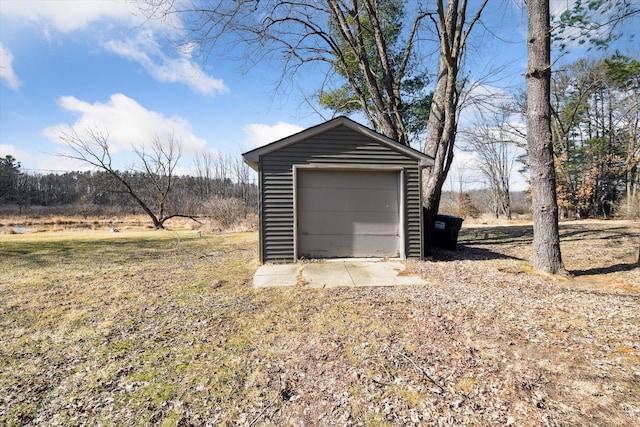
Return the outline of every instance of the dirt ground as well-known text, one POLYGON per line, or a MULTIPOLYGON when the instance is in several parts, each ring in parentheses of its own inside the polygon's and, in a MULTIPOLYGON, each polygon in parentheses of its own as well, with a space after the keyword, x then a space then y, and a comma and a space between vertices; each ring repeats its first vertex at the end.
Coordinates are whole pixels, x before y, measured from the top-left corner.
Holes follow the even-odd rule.
MULTIPOLYGON (((529 257, 532 230, 530 225, 502 226, 473 225, 461 231, 459 252, 437 251, 431 260, 409 264, 409 269, 430 281, 426 288, 367 289, 362 291, 340 290, 337 300, 347 299, 361 310, 360 317, 376 321, 365 326, 342 311, 343 325, 348 331, 343 338, 309 335, 299 342, 284 341, 286 349, 277 375, 297 401, 264 413, 261 422, 277 425, 284 422, 303 425, 573 425, 632 426, 640 423, 640 267, 635 264, 639 239, 637 223, 587 222, 562 224, 562 237, 566 266, 574 278, 551 278, 532 273, 529 257)), ((300 306, 301 317, 312 319, 331 311, 311 301, 300 306)))
POLYGON ((154 233, 90 236, 0 236, 0 389, 0 424, 14 425, 443 426, 634 426, 640 423, 640 268, 636 265, 640 227, 638 222, 584 221, 562 224, 562 256, 573 278, 552 278, 531 270, 531 225, 463 225, 458 252, 436 251, 432 260, 406 263, 411 273, 422 275, 429 285, 417 287, 316 289, 294 288, 251 289, 251 279, 256 267, 256 233, 195 237, 192 232, 154 233))

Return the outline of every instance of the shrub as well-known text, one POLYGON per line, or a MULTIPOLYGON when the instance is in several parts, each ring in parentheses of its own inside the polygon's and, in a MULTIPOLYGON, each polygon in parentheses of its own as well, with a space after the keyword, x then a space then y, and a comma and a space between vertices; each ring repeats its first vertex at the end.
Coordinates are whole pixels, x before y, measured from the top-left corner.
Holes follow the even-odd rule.
POLYGON ((204 206, 207 216, 218 223, 222 229, 229 229, 237 223, 243 221, 246 217, 246 205, 243 200, 236 198, 224 198, 216 196, 207 201, 204 206))

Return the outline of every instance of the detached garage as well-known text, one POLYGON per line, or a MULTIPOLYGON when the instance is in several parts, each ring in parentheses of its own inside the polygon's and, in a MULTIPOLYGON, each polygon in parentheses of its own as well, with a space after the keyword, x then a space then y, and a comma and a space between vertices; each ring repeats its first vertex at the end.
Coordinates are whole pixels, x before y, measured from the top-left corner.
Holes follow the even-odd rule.
POLYGON ((258 171, 260 198, 260 262, 292 262, 304 258, 365 258, 370 257, 409 258, 420 259, 422 255, 423 229, 420 176, 422 168, 433 165, 433 159, 411 148, 398 143, 345 117, 340 117, 291 136, 243 154, 245 162, 258 171))

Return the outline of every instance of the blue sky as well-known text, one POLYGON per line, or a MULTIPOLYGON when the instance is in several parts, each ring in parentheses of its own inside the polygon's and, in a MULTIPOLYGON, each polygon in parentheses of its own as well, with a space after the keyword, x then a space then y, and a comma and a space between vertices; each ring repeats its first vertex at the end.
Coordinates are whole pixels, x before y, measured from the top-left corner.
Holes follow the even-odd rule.
MULTIPOLYGON (((163 48, 160 42, 169 30, 156 21, 146 22, 134 5, 126 1, 0 0, 0 156, 13 155, 22 163, 23 168, 40 172, 79 169, 79 165, 52 154, 63 148, 56 140, 61 130, 70 125, 77 127, 96 126, 109 130, 114 156, 124 167, 130 159, 130 144, 143 144, 152 135, 173 134, 183 142, 182 173, 189 173, 194 155, 204 149, 219 153, 239 153, 278 139, 321 122, 332 114, 324 110, 319 115, 305 100, 318 86, 324 75, 322 67, 307 67, 291 82, 287 81, 281 91, 273 92, 280 73, 277 62, 264 62, 247 71, 241 62, 231 56, 228 46, 222 46, 204 62, 187 50, 177 52, 163 48)), ((493 94, 524 85, 526 17, 520 1, 492 0, 483 20, 490 32, 479 32, 471 41, 470 48, 478 52, 468 56, 466 63, 472 79, 477 79, 477 93, 493 94), (493 66, 506 64, 500 72, 490 72, 493 66)), ((468 162, 469 153, 459 153, 458 162, 468 162)), ((553 1, 555 8, 566 6, 567 0, 553 1)), ((425 51, 434 50, 425 42, 425 51)))
POLYGON ((0 157, 10 154, 17 158, 25 169, 48 170, 67 170, 75 166, 67 160, 51 155, 62 147, 54 141, 59 128, 70 125, 78 127, 96 124, 109 130, 112 145, 123 154, 129 142, 142 143, 151 134, 174 133, 184 142, 182 168, 188 169, 192 155, 202 150, 237 153, 292 133, 322 120, 300 111, 296 95, 283 95, 281 100, 273 96, 272 88, 275 81, 267 76, 276 72, 258 68, 243 73, 242 64, 230 59, 214 58, 200 65, 196 59, 161 50, 153 38, 162 30, 153 23, 141 26, 136 8, 125 2, 95 1, 2 1, 0 5, 0 41, 2 65, 0 77, 0 157))

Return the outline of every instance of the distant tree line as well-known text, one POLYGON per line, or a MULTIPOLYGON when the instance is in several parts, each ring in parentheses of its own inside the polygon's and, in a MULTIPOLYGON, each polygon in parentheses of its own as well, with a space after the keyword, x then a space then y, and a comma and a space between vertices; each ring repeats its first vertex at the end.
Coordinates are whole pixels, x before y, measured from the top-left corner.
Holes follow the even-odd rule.
MULTIPOLYGON (((565 219, 607 217, 613 216, 635 218, 640 217, 640 61, 617 53, 601 60, 581 59, 553 73, 551 80, 551 133, 553 148, 553 164, 555 168, 555 187, 560 217, 565 219)), ((488 202, 495 216, 511 217, 509 178, 517 160, 523 165, 522 171, 530 170, 531 154, 524 143, 528 134, 518 125, 517 114, 526 119, 527 105, 523 95, 514 97, 514 103, 479 107, 479 121, 459 132, 463 150, 473 153, 476 159, 473 166, 481 173, 482 179, 491 191, 488 202), (518 146, 524 154, 518 156, 518 146)))
MULTIPOLYGON (((134 214, 141 213, 140 207, 122 188, 112 175, 104 171, 77 171, 62 173, 32 173, 23 171, 20 163, 10 155, 0 159, 0 205, 15 205, 22 212, 26 212, 31 207, 67 207, 66 212, 88 216, 106 212, 117 214, 134 214)), ((204 156, 206 163, 201 159, 194 176, 173 176, 171 191, 167 196, 166 204, 172 206, 180 206, 181 211, 188 215, 198 216, 206 215, 207 207, 212 200, 224 200, 233 199, 243 205, 247 212, 257 212, 257 189, 255 184, 250 181, 250 172, 242 167, 229 156, 204 156), (233 170, 234 166, 240 170, 240 174, 233 170)), ((149 176, 147 172, 123 171, 122 175, 143 197, 153 189, 147 185, 149 176)))
POLYGON ((560 212, 563 217, 578 218, 602 216, 606 217, 616 214, 639 215, 640 209, 639 191, 640 187, 640 61, 617 53, 603 60, 592 60, 582 59, 555 73, 552 80, 552 129, 557 179, 556 183, 560 212))

